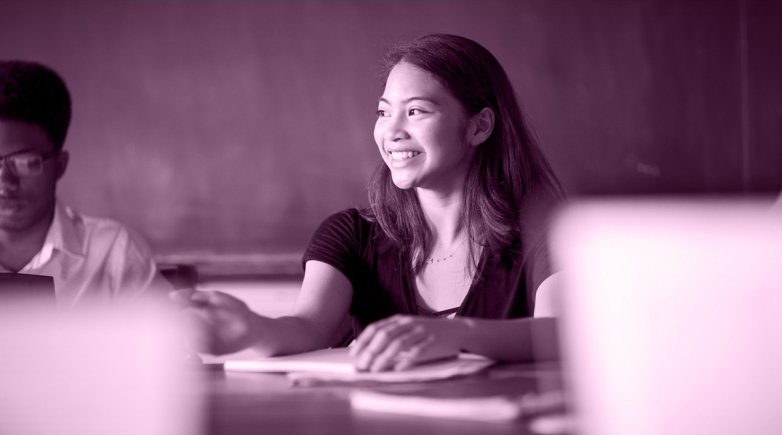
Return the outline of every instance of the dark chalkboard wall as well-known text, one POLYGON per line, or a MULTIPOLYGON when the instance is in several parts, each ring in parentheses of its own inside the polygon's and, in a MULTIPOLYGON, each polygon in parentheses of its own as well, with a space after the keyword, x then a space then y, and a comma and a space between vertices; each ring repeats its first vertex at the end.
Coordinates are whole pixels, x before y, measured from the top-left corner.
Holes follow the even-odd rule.
POLYGON ((56 68, 69 83, 74 99, 74 119, 66 147, 72 152, 72 164, 60 186, 61 199, 89 213, 117 218, 143 234, 160 256, 253 255, 301 252, 318 223, 329 214, 346 207, 365 204, 365 184, 379 160, 372 137, 375 101, 382 90, 374 72, 385 49, 398 39, 433 32, 457 33, 476 39, 492 50, 508 70, 536 133, 571 194, 621 193, 736 192, 780 189, 782 160, 782 64, 778 50, 782 40, 780 3, 759 1, 684 2, 608 1, 370 1, 262 0, 48 1, 4 0, 0 9, 0 57, 38 60, 56 68))

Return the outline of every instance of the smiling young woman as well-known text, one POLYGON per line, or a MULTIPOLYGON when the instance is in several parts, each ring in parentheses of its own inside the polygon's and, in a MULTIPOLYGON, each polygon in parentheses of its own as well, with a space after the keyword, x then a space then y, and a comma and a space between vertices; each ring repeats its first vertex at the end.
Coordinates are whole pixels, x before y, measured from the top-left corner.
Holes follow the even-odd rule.
POLYGON ((349 209, 327 218, 317 230, 303 258, 305 273, 299 298, 291 316, 270 320, 249 311, 243 303, 221 293, 179 293, 174 297, 205 323, 208 334, 205 349, 220 353, 251 347, 267 355, 306 351, 330 345, 328 339, 348 312, 357 338, 353 351, 362 370, 400 369, 430 357, 465 350, 501 360, 524 360, 555 355, 553 319, 534 319, 536 292, 551 274, 545 242, 546 212, 563 198, 561 188, 543 154, 525 126, 512 86, 500 64, 488 50, 472 40, 454 35, 433 34, 393 48, 386 57, 383 94, 379 97, 374 137, 383 161, 369 185, 370 209, 349 209), (543 347, 533 354, 533 344, 542 338, 543 347))

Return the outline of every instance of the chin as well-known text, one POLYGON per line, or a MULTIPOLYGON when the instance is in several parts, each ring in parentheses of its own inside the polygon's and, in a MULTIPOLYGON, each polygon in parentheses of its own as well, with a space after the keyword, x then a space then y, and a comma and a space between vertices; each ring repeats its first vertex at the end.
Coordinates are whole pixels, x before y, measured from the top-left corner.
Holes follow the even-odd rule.
POLYGON ((412 180, 406 179, 402 179, 394 178, 392 175, 392 180, 395 186, 400 189, 403 190, 408 190, 413 188, 416 187, 416 183, 412 180))
POLYGON ((46 218, 48 214, 35 209, 25 208, 13 210, 12 212, 0 213, 0 229, 13 232, 25 231, 33 227, 46 218))
POLYGON ((30 225, 24 220, 17 219, 13 217, 7 217, 3 216, 5 217, 0 217, 0 230, 12 232, 25 231, 30 225))

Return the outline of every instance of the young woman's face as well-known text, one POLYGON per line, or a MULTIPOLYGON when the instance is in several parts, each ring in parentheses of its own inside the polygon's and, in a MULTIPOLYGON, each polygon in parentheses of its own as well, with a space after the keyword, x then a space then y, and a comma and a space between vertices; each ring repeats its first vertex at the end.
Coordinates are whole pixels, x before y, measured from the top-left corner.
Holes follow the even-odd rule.
POLYGON ((445 191, 462 188, 463 180, 474 152, 474 148, 467 139, 468 116, 464 107, 445 87, 428 72, 409 63, 400 62, 390 71, 383 94, 378 103, 378 116, 374 131, 374 137, 385 164, 389 167, 394 184, 401 189, 420 188, 445 191))

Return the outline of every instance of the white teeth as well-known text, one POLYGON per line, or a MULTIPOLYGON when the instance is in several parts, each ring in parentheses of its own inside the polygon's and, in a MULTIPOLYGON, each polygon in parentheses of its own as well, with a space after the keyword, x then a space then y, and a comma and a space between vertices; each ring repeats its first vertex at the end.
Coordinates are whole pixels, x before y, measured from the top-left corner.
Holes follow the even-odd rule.
POLYGON ((392 160, 399 161, 406 160, 414 157, 421 153, 420 152, 412 151, 393 151, 389 153, 391 157, 392 160))

